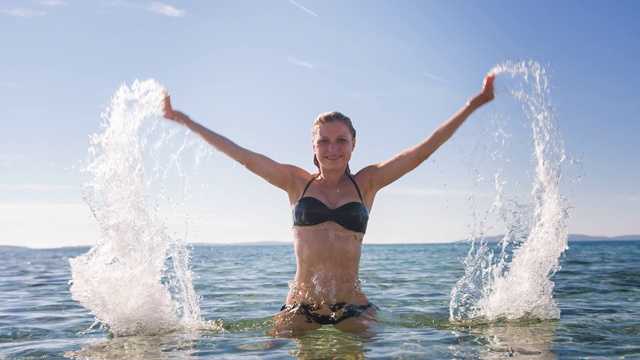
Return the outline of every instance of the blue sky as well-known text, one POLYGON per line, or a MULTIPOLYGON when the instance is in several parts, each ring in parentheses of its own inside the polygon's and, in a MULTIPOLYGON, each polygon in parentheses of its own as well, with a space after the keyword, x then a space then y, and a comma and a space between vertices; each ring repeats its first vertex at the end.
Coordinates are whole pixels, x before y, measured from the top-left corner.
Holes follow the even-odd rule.
MULTIPOLYGON (((101 114, 120 84, 154 77, 171 92, 175 107, 244 146, 282 162, 293 163, 311 170, 310 126, 317 113, 338 109, 351 117, 358 131, 358 143, 351 168, 356 169, 388 158, 423 139, 479 90, 484 74, 505 60, 534 60, 544 65, 551 77, 553 99, 568 155, 581 160, 581 166, 570 175, 581 180, 567 193, 572 208, 568 222, 570 233, 610 236, 640 234, 640 162, 637 157, 640 152, 640 69, 640 1, 311 1, 307 0, 213 1, 2 1, 0 5, 0 100, 2 111, 0 138, 0 244, 39 247, 90 245, 97 241, 98 230, 79 189, 87 176, 80 171, 87 153, 89 135, 100 130, 101 114)), ((456 241, 467 237, 472 221, 468 196, 474 181, 464 163, 463 148, 492 108, 483 108, 442 148, 421 167, 379 194, 365 241, 373 243, 456 241)), ((286 195, 217 153, 211 156, 209 182, 206 205, 193 211, 196 230, 188 238, 189 242, 290 241, 291 221, 286 195)))

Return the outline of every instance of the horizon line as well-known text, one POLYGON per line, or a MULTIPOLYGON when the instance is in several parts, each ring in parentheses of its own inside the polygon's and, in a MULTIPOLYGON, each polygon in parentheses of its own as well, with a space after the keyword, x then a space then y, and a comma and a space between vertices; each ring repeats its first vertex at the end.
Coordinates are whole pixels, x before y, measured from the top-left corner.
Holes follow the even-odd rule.
MULTIPOLYGON (((569 234, 567 241, 576 242, 620 241, 640 241, 640 234, 615 236, 598 236, 579 234, 569 234)), ((223 243, 189 242, 184 244, 191 246, 276 246, 293 245, 293 241, 267 241, 240 242, 236 243, 223 243)), ((447 245, 464 243, 470 241, 470 239, 465 239, 456 241, 440 242, 416 242, 394 243, 364 243, 363 245, 371 246, 372 245, 447 245)), ((0 244, 0 249, 14 248, 17 249, 42 250, 67 249, 80 248, 90 248, 96 245, 83 245, 73 246, 34 248, 26 246, 12 245, 4 245, 0 244)), ((493 243, 497 242, 504 236, 500 235, 490 236, 484 238, 485 242, 493 243)))

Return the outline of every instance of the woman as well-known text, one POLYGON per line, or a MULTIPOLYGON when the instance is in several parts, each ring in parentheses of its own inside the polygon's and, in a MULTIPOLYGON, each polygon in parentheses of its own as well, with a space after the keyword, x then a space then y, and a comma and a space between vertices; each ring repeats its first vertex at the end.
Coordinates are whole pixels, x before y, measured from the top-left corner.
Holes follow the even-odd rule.
POLYGON ((384 162, 367 166, 352 176, 348 164, 356 144, 356 133, 349 118, 338 112, 322 114, 314 122, 312 144, 317 173, 312 174, 299 167, 279 163, 267 157, 239 146, 228 139, 200 125, 181 112, 173 110, 168 94, 164 103, 164 117, 182 124, 200 136, 217 149, 287 193, 293 214, 294 247, 297 263, 297 270, 284 306, 276 316, 275 335, 283 335, 316 329, 329 324, 342 331, 363 332, 375 318, 375 307, 360 290, 358 276, 362 241, 376 193, 418 166, 440 147, 476 109, 493 99, 493 74, 485 78, 483 90, 471 99, 461 110, 443 124, 421 143, 384 162))

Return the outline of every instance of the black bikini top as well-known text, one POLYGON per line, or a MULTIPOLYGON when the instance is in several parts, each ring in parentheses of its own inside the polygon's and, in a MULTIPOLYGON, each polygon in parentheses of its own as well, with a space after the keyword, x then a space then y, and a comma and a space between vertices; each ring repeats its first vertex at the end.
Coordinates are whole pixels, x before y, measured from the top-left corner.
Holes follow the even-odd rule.
POLYGON ((294 226, 307 226, 316 225, 328 221, 332 221, 340 225, 346 229, 365 234, 369 216, 369 212, 365 206, 359 189, 355 181, 350 174, 346 174, 355 186, 361 202, 350 202, 332 210, 319 200, 313 197, 303 197, 307 190, 316 177, 313 177, 306 186, 301 197, 295 205, 293 209, 293 222, 294 226))

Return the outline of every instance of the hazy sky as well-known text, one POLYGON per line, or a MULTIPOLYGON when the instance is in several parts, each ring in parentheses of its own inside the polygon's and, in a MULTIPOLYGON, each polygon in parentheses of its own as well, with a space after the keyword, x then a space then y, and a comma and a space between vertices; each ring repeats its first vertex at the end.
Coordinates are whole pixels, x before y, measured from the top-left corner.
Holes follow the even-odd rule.
MULTIPOLYGON (((535 60, 544 66, 551 79, 551 92, 568 155, 582 163, 570 170, 576 186, 563 189, 570 200, 569 232, 608 236, 640 234, 640 140, 640 21, 640 1, 311 1, 307 0, 211 1, 0 1, 0 101, 2 112, 0 131, 0 245, 51 247, 95 244, 99 231, 80 190, 88 175, 79 170, 84 166, 90 134, 100 131, 101 114, 120 84, 153 77, 170 91, 175 107, 240 144, 282 162, 295 164, 313 171, 310 130, 314 118, 323 111, 338 110, 351 117, 359 134, 351 168, 355 171, 369 164, 382 161, 419 142, 479 90, 484 76, 493 66, 508 60, 535 60)), ((365 241, 375 243, 456 241, 468 237, 475 210, 468 200, 474 189, 473 167, 466 163, 468 142, 477 141, 476 130, 489 119, 493 104, 476 112, 457 134, 425 164, 378 195, 365 241)), ((193 189, 190 196, 206 198, 206 205, 193 210, 194 230, 187 237, 188 242, 291 241, 291 222, 287 196, 216 152, 207 164, 207 189, 193 189)))

